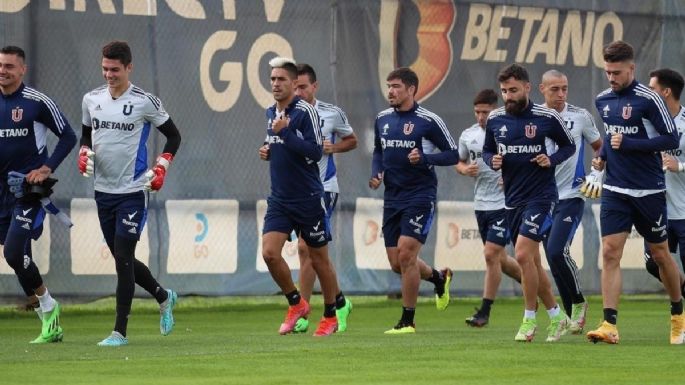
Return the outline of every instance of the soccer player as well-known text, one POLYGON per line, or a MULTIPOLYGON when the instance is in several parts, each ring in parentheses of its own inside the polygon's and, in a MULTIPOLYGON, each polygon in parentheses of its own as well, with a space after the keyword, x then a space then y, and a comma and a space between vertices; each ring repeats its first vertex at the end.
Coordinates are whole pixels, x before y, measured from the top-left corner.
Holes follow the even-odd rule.
POLYGON ((50 294, 32 257, 31 240, 37 240, 42 232, 45 213, 38 196, 34 194, 22 194, 22 189, 15 195, 8 184, 8 173, 12 171, 26 175, 23 182, 33 185, 41 185, 57 168, 75 145, 76 136, 64 115, 50 97, 22 83, 27 70, 25 51, 16 46, 5 46, 0 51, 0 110, 4 111, 0 120, 0 244, 4 245, 3 253, 8 264, 15 272, 21 286, 42 322, 41 334, 30 343, 41 343, 60 342, 63 337, 63 330, 60 324, 60 305, 50 294), (50 157, 46 145, 48 130, 59 138, 53 153, 50 157))
POLYGON ((559 198, 552 215, 552 223, 548 235, 543 241, 547 259, 566 312, 571 318, 569 329, 574 334, 581 333, 584 326, 588 305, 582 293, 577 266, 570 253, 570 247, 577 229, 581 222, 584 208, 584 195, 579 191, 585 179, 585 168, 583 163, 584 147, 587 142, 597 154, 602 142, 593 118, 587 110, 567 103, 568 89, 568 80, 566 75, 556 70, 549 70, 543 74, 539 90, 545 101, 545 107, 556 110, 564 121, 574 140, 576 147, 575 153, 567 160, 556 166, 555 176, 559 198))
POLYGON ((654 262, 658 265, 662 282, 671 301, 671 326, 670 343, 683 344, 683 308, 677 267, 668 250, 667 233, 667 209, 664 174, 659 152, 678 148, 678 134, 673 120, 659 95, 634 79, 635 68, 633 47, 624 41, 614 41, 603 48, 604 68, 610 87, 596 96, 595 105, 604 123, 607 134, 598 159, 593 160, 593 166, 600 170, 606 167, 601 204, 600 219, 603 266, 601 278, 604 313, 604 320, 597 330, 590 331, 587 336, 591 342, 619 343, 619 334, 616 326, 621 285, 620 261, 625 243, 633 225, 647 242, 654 262))
POLYGON ((171 333, 174 325, 173 308, 177 301, 177 294, 173 291, 162 287, 152 275, 148 267, 135 258, 135 249, 146 221, 147 209, 147 191, 155 192, 161 190, 167 171, 181 143, 180 133, 157 97, 140 89, 128 80, 133 68, 130 46, 124 41, 113 41, 102 47, 102 74, 107 83, 84 95, 82 105, 82 133, 78 164, 79 172, 86 176, 94 175, 95 196, 101 228, 106 242, 114 258, 117 274, 116 303, 116 316, 113 333, 97 344, 101 346, 120 346, 128 344, 127 325, 136 283, 142 287, 154 297, 160 306, 160 331, 163 336, 171 333), (148 170, 147 149, 146 143, 152 124, 166 137, 166 143, 154 166, 148 170))
POLYGON ((295 88, 298 78, 296 64, 290 59, 279 57, 270 60, 271 72, 270 78, 272 94, 276 103, 266 110, 267 126, 267 143, 259 149, 260 159, 269 160, 271 181, 271 193, 267 200, 267 211, 265 215, 262 242, 263 257, 272 277, 285 295, 289 304, 285 319, 278 330, 281 335, 292 332, 298 320, 310 314, 310 304, 301 295, 294 285, 289 267, 281 254, 282 248, 293 230, 307 244, 312 266, 320 282, 324 299, 324 314, 314 334, 318 337, 329 336, 339 328, 336 312, 337 279, 329 259, 327 245, 331 238, 324 197, 324 191, 317 162, 321 159, 323 152, 323 141, 317 113, 313 106, 295 95, 295 88))
MULTIPOLYGON (((685 189, 685 131, 685 108, 680 103, 680 98, 685 82, 681 74, 671 69, 665 68, 650 72, 649 87, 663 98, 670 114, 673 118, 680 138, 679 147, 674 150, 669 150, 662 152, 662 160, 665 171, 667 214, 668 212, 667 225, 669 251, 674 254, 678 249, 682 265, 685 266, 685 197, 683 193, 685 189)), ((646 267, 649 273, 660 280, 659 268, 652 258, 648 248, 646 246, 645 257, 646 267)), ((681 294, 685 292, 685 277, 680 273, 681 294)))
POLYGON ((506 219, 515 247, 515 257, 521 268, 522 285, 525 302, 525 308, 523 321, 515 337, 516 341, 532 341, 537 328, 536 312, 538 295, 542 300, 551 320, 546 341, 550 342, 557 341, 568 327, 569 319, 560 309, 552 292, 551 284, 541 264, 539 245, 550 228, 552 211, 558 198, 553 169, 576 152, 573 139, 556 111, 534 103, 529 98, 531 87, 527 70, 520 65, 512 64, 501 70, 498 77, 505 106, 491 112, 487 121, 483 157, 484 162, 494 170, 502 170, 505 197, 506 219), (553 153, 553 145, 550 140, 556 143, 557 151, 553 153))
POLYGON ((382 111, 377 115, 374 127, 374 146, 370 187, 377 190, 382 182, 385 186, 384 196, 383 233, 387 255, 393 271, 401 275, 403 308, 401 318, 395 327, 386 331, 385 334, 396 334, 415 333, 414 317, 421 278, 435 284, 436 305, 439 310, 444 310, 449 305, 449 287, 452 272, 448 269, 437 272, 418 257, 421 247, 425 242, 432 224, 435 208, 437 181, 434 166, 444 166, 455 165, 459 159, 457 146, 441 118, 418 104, 414 99, 420 82, 415 72, 408 68, 403 67, 394 70, 387 75, 388 97, 391 108, 382 111))
POLYGON ((502 272, 519 282, 521 278, 520 269, 516 260, 506 254, 505 246, 509 241, 504 204, 504 195, 501 184, 501 172, 493 170, 483 163, 482 154, 486 123, 489 113, 497 107, 498 96, 493 89, 485 89, 478 93, 473 102, 475 115, 477 123, 463 131, 458 141, 459 159, 456 169, 459 174, 475 178, 474 199, 474 207, 480 235, 484 246, 484 254, 486 265, 482 303, 473 315, 465 320, 467 325, 477 327, 484 327, 489 321, 490 311, 495 299, 501 280, 502 272))
MULTIPOLYGON (((318 163, 320 178, 323 183, 327 222, 331 225, 333 212, 337 203, 339 191, 333 154, 347 152, 357 147, 357 138, 348 122, 346 115, 339 107, 316 99, 316 94, 318 90, 318 83, 315 71, 309 64, 301 63, 297 65, 298 73, 297 85, 294 94, 315 107, 320 119, 320 125, 323 138, 323 154, 318 163)), ((316 278, 316 274, 312 266, 306 242, 300 237, 298 243, 298 253, 300 261, 299 288, 302 297, 309 303, 316 278)), ((336 279, 336 298, 336 314, 338 321, 338 332, 344 332, 347 328, 347 320, 352 309, 352 304, 344 295, 340 289, 336 279)), ((309 322, 308 318, 299 318, 293 331, 299 333, 308 331, 309 322)), ((332 262, 330 268, 334 271, 332 262)))

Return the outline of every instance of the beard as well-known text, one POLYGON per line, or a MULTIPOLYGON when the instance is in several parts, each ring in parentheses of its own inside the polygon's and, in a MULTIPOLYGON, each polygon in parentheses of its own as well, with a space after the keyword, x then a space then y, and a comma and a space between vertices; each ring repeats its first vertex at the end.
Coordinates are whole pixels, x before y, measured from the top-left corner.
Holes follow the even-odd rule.
POLYGON ((519 115, 527 106, 528 102, 528 100, 524 98, 524 99, 508 101, 505 102, 505 111, 509 114, 515 115, 519 115))

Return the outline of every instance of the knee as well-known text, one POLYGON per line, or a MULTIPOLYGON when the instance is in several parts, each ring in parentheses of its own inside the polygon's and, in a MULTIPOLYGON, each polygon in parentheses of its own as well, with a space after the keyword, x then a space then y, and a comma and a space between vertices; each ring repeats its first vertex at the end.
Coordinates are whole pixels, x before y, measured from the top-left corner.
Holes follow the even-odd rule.
POLYGON ((500 257, 501 259, 500 253, 497 252, 493 250, 486 248, 484 251, 484 258, 487 266, 490 267, 494 267, 499 266, 501 262, 500 257))
POLYGON ((398 257, 400 268, 404 269, 405 268, 410 266, 416 262, 416 258, 412 253, 400 251, 398 257))
POLYGON ((23 268, 24 258, 24 253, 23 248, 13 242, 9 242, 4 245, 3 250, 4 256, 7 262, 7 264, 15 270, 23 268))
POLYGON ((522 268, 528 266, 532 261, 532 259, 529 254, 518 250, 515 253, 515 259, 517 262, 522 268))

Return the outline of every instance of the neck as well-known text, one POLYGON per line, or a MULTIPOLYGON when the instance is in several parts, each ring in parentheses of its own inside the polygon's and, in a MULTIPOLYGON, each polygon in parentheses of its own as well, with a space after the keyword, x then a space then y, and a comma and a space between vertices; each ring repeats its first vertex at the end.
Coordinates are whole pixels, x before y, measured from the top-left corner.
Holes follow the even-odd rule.
POLYGON ((406 101, 397 108, 398 111, 405 112, 411 110, 414 106, 414 100, 412 99, 406 101))
POLYGON ((8 95, 12 94, 18 90, 22 83, 21 82, 19 83, 7 86, 4 87, 0 86, 0 92, 4 95, 8 95))
POLYGON ((110 87, 109 90, 110 94, 112 98, 118 98, 129 88, 130 84, 131 83, 127 81, 125 85, 121 87, 115 88, 110 87))
POLYGON ((681 107, 680 102, 679 100, 675 100, 671 98, 670 98, 666 100, 667 107, 671 116, 674 117, 679 113, 681 107))
POLYGON ((547 103, 545 103, 545 106, 548 108, 553 109, 560 113, 563 112, 566 103, 561 104, 559 107, 554 107, 547 103))
POLYGON ((294 96, 291 96, 286 99, 279 101, 276 102, 276 104, 277 110, 281 111, 285 110, 292 101, 294 98, 294 96))

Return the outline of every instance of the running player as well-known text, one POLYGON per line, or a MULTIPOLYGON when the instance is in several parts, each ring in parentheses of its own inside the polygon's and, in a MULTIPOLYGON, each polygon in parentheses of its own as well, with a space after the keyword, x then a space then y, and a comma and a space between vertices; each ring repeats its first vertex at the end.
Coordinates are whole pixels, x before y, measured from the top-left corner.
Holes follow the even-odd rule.
POLYGON ((545 107, 556 110, 560 115, 574 139, 576 151, 570 158, 555 167, 555 176, 559 197, 552 216, 552 224, 548 235, 543 241, 548 263, 560 295, 565 311, 571 318, 570 331, 575 334, 581 333, 584 326, 588 306, 581 289, 577 265, 570 254, 570 248, 576 231, 581 222, 584 209, 584 197, 580 190, 585 177, 585 168, 583 162, 585 143, 589 144, 597 155, 602 143, 599 132, 592 117, 587 110, 567 103, 568 89, 568 80, 566 75, 556 70, 549 70, 543 74, 539 89, 545 100, 545 107))
POLYGON ((505 106, 492 111, 487 122, 483 158, 486 163, 495 170, 502 170, 507 221, 515 247, 515 257, 521 268, 522 283, 525 305, 523 321, 515 337, 516 341, 532 341, 537 328, 536 312, 538 295, 542 300, 551 320, 546 341, 556 342, 568 327, 569 319, 560 309, 552 292, 551 284, 541 264, 539 245, 550 228, 552 211, 558 198, 553 169, 576 152, 573 139, 556 111, 534 103, 528 99, 531 87, 527 70, 520 65, 512 64, 500 71, 498 77, 505 106), (559 148, 552 154, 554 144, 559 148))
POLYGON ((486 89, 479 92, 474 99, 474 112, 477 122, 461 134, 458 144, 460 160, 456 167, 458 173, 475 178, 474 199, 474 208, 479 230, 484 247, 484 254, 486 265, 482 303, 473 315, 465 319, 467 326, 482 327, 488 324, 491 308, 494 303, 501 280, 502 272, 519 282, 521 278, 520 269, 515 259, 506 254, 505 247, 509 240, 504 204, 504 195, 501 184, 501 171, 493 170, 483 163, 482 156, 486 122, 490 112, 497 108, 498 95, 491 89, 486 89))
POLYGON ((373 189, 379 188, 382 182, 385 186, 384 197, 383 232, 387 255, 393 271, 401 275, 403 308, 401 319, 394 328, 386 330, 385 334, 396 334, 415 333, 414 316, 421 278, 435 284, 436 305, 439 310, 444 310, 449 305, 449 286, 452 274, 449 268, 438 272, 418 257, 421 247, 425 242, 433 221, 437 189, 437 178, 433 167, 455 165, 459 159, 457 146, 441 118, 418 104, 414 99, 419 83, 416 73, 407 67, 394 69, 387 77, 388 97, 391 108, 381 111, 377 116, 374 127, 375 132, 372 171, 369 186, 373 189))
MULTIPOLYGON (((320 176, 324 189, 324 198, 328 223, 332 225, 332 215, 337 203, 339 191, 336 168, 333 154, 347 152, 357 148, 357 138, 348 122, 346 115, 339 107, 316 99, 319 84, 314 70, 309 64, 301 63, 297 65, 298 73, 297 85, 294 94, 315 107, 320 118, 320 122, 323 139, 323 154, 318 163, 320 176)), ((300 261, 299 287, 302 297, 309 302, 316 278, 316 274, 312 266, 306 242, 301 236, 298 241, 298 253, 300 261)), ((338 321, 338 332, 344 332, 347 328, 347 320, 352 309, 352 304, 344 295, 340 289, 336 279, 336 313, 338 321)), ((309 324, 309 319, 302 317, 298 320, 293 332, 307 332, 309 324)), ((334 270, 332 263, 330 268, 334 270)))
POLYGON ((595 105, 604 123, 607 135, 602 146, 600 157, 593 160, 593 166, 600 170, 606 168, 606 179, 603 186, 600 217, 601 223, 603 268, 601 277, 604 314, 603 321, 597 330, 590 331, 587 336, 591 342, 619 343, 619 334, 616 326, 621 285, 620 261, 625 243, 633 225, 646 241, 654 261, 659 267, 661 279, 671 302, 671 344, 683 344, 683 307, 677 267, 668 250, 666 188, 661 157, 658 152, 678 148, 678 134, 673 120, 661 97, 656 93, 635 80, 634 50, 630 44, 622 41, 614 41, 603 48, 604 67, 610 87, 596 96, 595 105))
POLYGON ((114 329, 108 337, 97 344, 101 346, 120 346, 128 344, 127 325, 136 283, 142 287, 156 299, 160 306, 160 331, 162 335, 170 334, 175 323, 172 312, 177 300, 177 294, 173 291, 162 287, 152 275, 148 267, 135 258, 135 250, 146 221, 147 211, 147 197, 145 190, 155 192, 161 189, 167 172, 181 141, 180 133, 157 97, 140 89, 128 80, 133 69, 130 45, 122 41, 112 41, 102 48, 102 71, 106 84, 85 94, 82 103, 82 133, 78 164, 80 173, 85 176, 94 175, 95 196, 101 228, 106 242, 114 258, 117 274, 116 303, 116 315, 114 329), (152 124, 166 137, 166 143, 154 166, 148 170, 146 141, 152 124))

